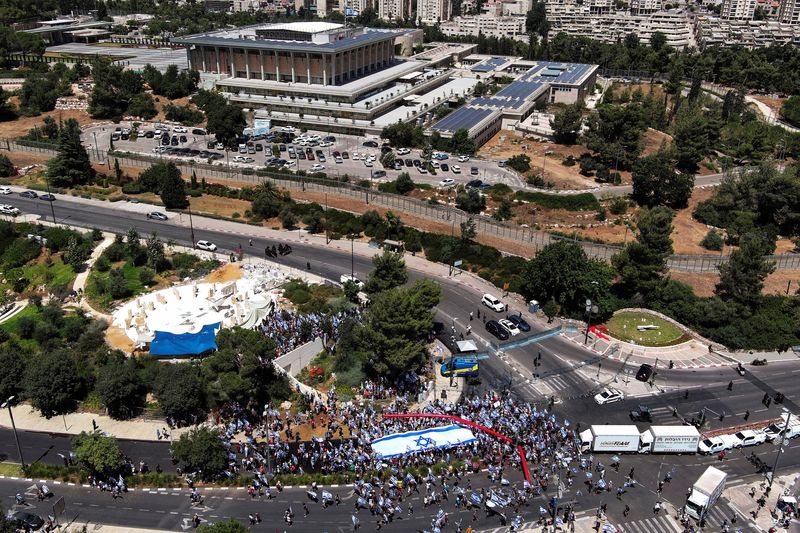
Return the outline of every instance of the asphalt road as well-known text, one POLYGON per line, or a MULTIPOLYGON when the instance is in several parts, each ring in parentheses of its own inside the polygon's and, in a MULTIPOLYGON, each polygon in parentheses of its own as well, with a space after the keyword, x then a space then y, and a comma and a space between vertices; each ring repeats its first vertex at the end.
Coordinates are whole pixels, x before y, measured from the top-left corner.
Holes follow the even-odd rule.
MULTIPOLYGON (((710 427, 720 426, 718 415, 725 413, 724 425, 741 422, 745 410, 751 410, 750 422, 777 417, 781 409, 774 404, 768 409, 759 402, 765 393, 783 392, 787 396, 784 406, 799 413, 800 395, 792 385, 800 368, 791 363, 774 363, 762 368, 748 367, 746 376, 741 377, 730 368, 694 370, 661 370, 655 382, 667 391, 600 407, 590 399, 590 393, 599 386, 591 377, 593 365, 587 363, 582 373, 573 369, 594 357, 561 337, 555 337, 510 352, 510 356, 524 369, 534 369, 541 375, 567 376, 568 385, 555 409, 556 414, 585 427, 592 423, 627 423, 627 411, 642 402, 652 408, 658 424, 680 424, 680 416, 689 419, 705 407, 710 427), (539 350, 543 353, 541 367, 532 367, 532 361, 539 350), (671 407, 678 409, 678 418, 672 416, 671 407), (733 390, 727 390, 728 381, 733 381, 733 390)), ((182 519, 192 515, 187 496, 169 496, 164 494, 134 493, 119 502, 112 502, 108 494, 98 495, 94 490, 61 486, 57 492, 65 491, 73 503, 69 512, 79 512, 82 518, 135 527, 180 527, 182 519), (117 510, 109 514, 109 506, 117 510)), ((680 505, 686 489, 708 464, 717 463, 715 458, 695 456, 626 456, 620 473, 609 472, 608 479, 625 475, 632 465, 644 484, 632 492, 640 503, 627 519, 650 514, 648 505, 656 500, 655 483, 665 472, 674 469, 672 480, 661 497, 680 505)), ((186 244, 190 237, 187 229, 170 223, 151 222, 134 213, 77 204, 59 196, 54 206, 58 222, 122 233, 134 225, 142 235, 157 231, 162 238, 186 244)), ((349 271, 351 258, 346 250, 292 243, 294 253, 277 259, 282 263, 302 269, 310 262, 313 273, 334 279, 349 271)), ((481 363, 481 382, 476 391, 508 386, 522 399, 543 404, 546 399, 512 373, 506 363, 493 355, 481 363)), ((468 312, 478 309, 478 296, 453 279, 440 280, 444 294, 437 319, 461 328, 468 320, 468 312)), ((279 526, 284 508, 288 501, 302 501, 302 492, 298 498, 279 503, 277 512, 266 503, 260 508, 231 495, 207 503, 213 510, 202 512, 205 519, 212 520, 227 516, 241 518, 256 510, 279 526)), ((66 449, 67 439, 47 434, 23 433, 22 439, 28 459, 40 457, 46 461, 58 461, 57 453, 66 449)), ((620 516, 622 504, 609 495, 596 496, 578 495, 579 482, 565 493, 577 502, 578 511, 590 512, 602 501, 608 503, 611 517, 620 516)), ((313 531, 338 530, 349 528, 349 509, 334 518, 335 512, 326 511, 324 522, 300 527, 302 512, 297 503, 294 509, 299 516, 293 529, 313 531)), ((164 468, 167 445, 163 443, 130 443, 131 458, 146 460, 152 466, 160 462, 164 468)), ((246 234, 239 235, 195 229, 195 238, 212 240, 223 250, 231 250, 250 237, 246 234)), ((742 480, 758 476, 742 452, 736 452, 722 465, 733 477, 742 480)), ((45 202, 12 195, 1 200, 17 206, 25 212, 49 216, 51 207, 45 202)), ((781 460, 782 469, 795 468, 800 464, 799 442, 792 442, 781 460)), ((356 274, 363 278, 372 267, 368 258, 355 256, 353 262, 356 274)), ((16 455, 10 435, 4 431, 0 453, 11 459, 16 455)), ((754 450, 770 464, 776 452, 772 445, 763 445, 754 450)), ((9 480, 0 481, 0 493, 10 498, 19 489, 9 480)), ((274 243, 254 238, 254 252, 274 243)), ((603 359, 604 369, 613 369, 623 364, 603 359)), ((475 322, 474 332, 484 340, 489 336, 475 322)), ((412 281, 423 274, 411 270, 412 281)), ((495 521, 487 521, 485 527, 496 527, 495 521)), ((534 505, 527 513, 537 513, 534 505)), ((312 518, 322 512, 312 510, 312 518)))

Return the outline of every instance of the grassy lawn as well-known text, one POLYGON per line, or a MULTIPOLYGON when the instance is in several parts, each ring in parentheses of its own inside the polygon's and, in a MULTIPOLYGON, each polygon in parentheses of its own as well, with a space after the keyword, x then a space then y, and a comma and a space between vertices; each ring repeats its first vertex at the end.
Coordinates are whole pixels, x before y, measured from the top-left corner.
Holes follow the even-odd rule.
POLYGON ((23 477, 23 473, 21 465, 14 463, 10 463, 2 462, 0 465, 0 475, 4 476, 17 477, 23 477))
MULTIPOLYGON (((87 285, 86 294, 92 306, 98 310, 109 311, 113 308, 116 302, 108 292, 100 293, 96 287, 96 280, 101 280, 101 283, 107 281, 111 272, 100 272, 93 269, 89 276, 87 285)), ((121 268, 124 277, 128 283, 127 284, 130 294, 126 297, 117 301, 123 301, 145 292, 145 288, 139 278, 139 273, 144 267, 138 267, 128 262, 115 264, 112 268, 121 268)), ((157 276, 155 280, 157 282, 160 278, 157 276)))
POLYGON ((41 313, 39 309, 34 305, 28 305, 27 307, 8 320, 0 324, 0 329, 10 333, 16 332, 18 321, 24 317, 29 317, 38 320, 41 313))
POLYGON ((634 312, 623 312, 617 314, 605 323, 611 336, 621 340, 645 346, 663 346, 677 344, 686 340, 687 336, 676 326, 651 314, 634 312), (657 329, 639 331, 636 327, 646 325, 657 326, 657 329))
POLYGON ((30 284, 35 286, 45 284, 50 285, 54 284, 71 286, 75 279, 76 275, 71 266, 63 263, 60 256, 54 256, 50 266, 43 262, 38 262, 29 266, 24 267, 24 275, 30 282, 30 284))

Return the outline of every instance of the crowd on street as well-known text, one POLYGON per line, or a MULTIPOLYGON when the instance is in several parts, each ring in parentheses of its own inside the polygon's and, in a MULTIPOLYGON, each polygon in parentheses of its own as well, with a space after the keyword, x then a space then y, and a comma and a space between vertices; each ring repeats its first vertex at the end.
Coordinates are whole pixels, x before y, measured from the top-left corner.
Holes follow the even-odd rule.
POLYGON ((277 345, 276 352, 277 358, 319 337, 325 342, 329 339, 334 339, 338 338, 339 327, 344 319, 350 317, 360 320, 361 316, 361 308, 355 308, 334 314, 311 313, 307 314, 302 314, 294 310, 281 310, 265 317, 257 327, 264 335, 274 340, 277 345))

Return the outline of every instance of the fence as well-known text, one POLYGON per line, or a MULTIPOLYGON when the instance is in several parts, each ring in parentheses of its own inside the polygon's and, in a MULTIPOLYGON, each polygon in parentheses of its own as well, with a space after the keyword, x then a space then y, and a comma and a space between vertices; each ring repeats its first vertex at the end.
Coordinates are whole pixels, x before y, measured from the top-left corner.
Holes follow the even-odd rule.
MULTIPOLYGON (((194 171, 198 178, 245 183, 256 185, 266 180, 278 187, 290 190, 310 191, 380 207, 440 224, 450 226, 451 234, 460 236, 460 224, 473 220, 478 235, 502 240, 515 245, 514 252, 533 255, 542 247, 553 242, 564 240, 578 243, 588 256, 607 261, 623 248, 619 246, 589 242, 551 234, 521 226, 507 224, 482 215, 472 215, 449 206, 434 205, 424 201, 399 195, 386 193, 325 177, 290 175, 254 169, 229 167, 224 164, 214 164, 173 160, 182 173, 189 175, 194 171)), ((668 267, 675 271, 703 273, 717 272, 718 266, 728 258, 722 255, 673 255, 667 260, 668 267)), ((145 168, 160 160, 157 156, 128 153, 105 153, 91 150, 89 154, 93 161, 107 164, 111 158, 117 159, 122 166, 145 168)), ((28 141, 0 139, 0 149, 10 151, 17 150, 44 154, 51 156, 55 155, 55 149, 50 145, 28 141)), ((782 254, 768 257, 775 262, 776 270, 800 270, 800 254, 782 254)))

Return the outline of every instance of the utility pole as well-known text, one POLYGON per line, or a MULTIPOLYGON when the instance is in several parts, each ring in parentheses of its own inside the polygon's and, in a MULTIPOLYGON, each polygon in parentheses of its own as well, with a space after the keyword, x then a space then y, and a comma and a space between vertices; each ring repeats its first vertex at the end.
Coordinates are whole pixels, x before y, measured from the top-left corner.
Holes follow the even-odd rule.
POLYGON ((8 410, 16 444, 18 451, 23 472, 26 470, 26 467, 22 452, 22 451, 17 432, 11 406, 11 402, 15 399, 15 396, 11 396, 4 402, 0 408, 6 407, 8 410))
POLYGON ((190 203, 188 207, 188 212, 190 225, 191 241, 193 250, 196 246, 195 235, 194 236, 193 223, 191 209, 190 203))
POLYGON ((270 435, 269 412, 269 405, 265 404, 263 412, 263 417, 266 418, 267 428, 267 447, 266 451, 267 465, 267 478, 269 479, 271 472, 271 460, 270 456, 271 452, 270 447, 270 435))
POLYGON ((766 491, 768 495, 771 489, 774 479, 775 474, 778 466, 778 462, 781 455, 783 451, 784 440, 784 436, 789 428, 790 422, 792 415, 789 411, 783 408, 783 413, 786 418, 786 422, 784 426, 784 429, 778 437, 779 443, 778 451, 776 455, 772 470, 770 473, 768 487, 766 491))

